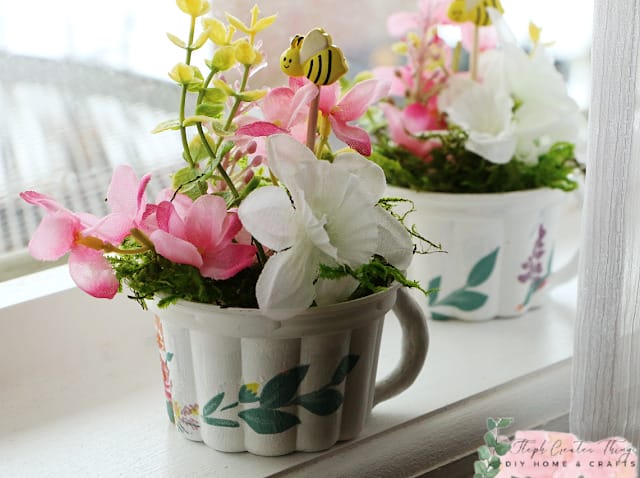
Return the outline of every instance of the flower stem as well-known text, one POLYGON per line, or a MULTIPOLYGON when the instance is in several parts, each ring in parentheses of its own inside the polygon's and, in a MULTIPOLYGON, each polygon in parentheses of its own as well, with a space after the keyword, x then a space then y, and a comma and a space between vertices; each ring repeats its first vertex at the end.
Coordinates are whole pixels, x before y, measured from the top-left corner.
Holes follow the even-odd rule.
POLYGON ((318 91, 317 94, 312 101, 310 105, 308 121, 307 127, 306 146, 312 151, 314 151, 316 132, 318 120, 319 105, 320 93, 320 86, 317 87, 318 91))
MULTIPOLYGON (((183 85, 181 94, 179 115, 181 140, 185 156, 191 168, 195 168, 195 163, 191 155, 187 139, 186 128, 184 125, 186 97, 188 89, 187 85, 183 85)), ((186 49, 185 65, 190 65, 192 51, 191 46, 193 42, 196 18, 192 16, 190 25, 189 38, 186 49)))
POLYGON ((479 51, 479 33, 480 25, 474 25, 473 46, 471 57, 471 61, 470 70, 472 80, 477 80, 478 59, 479 51))

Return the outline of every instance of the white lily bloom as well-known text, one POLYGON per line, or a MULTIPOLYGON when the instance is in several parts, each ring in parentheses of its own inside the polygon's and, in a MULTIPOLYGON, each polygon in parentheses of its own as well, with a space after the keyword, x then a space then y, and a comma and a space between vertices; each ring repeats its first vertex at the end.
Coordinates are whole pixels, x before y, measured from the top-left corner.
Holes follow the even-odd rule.
POLYGON ((350 278, 333 281, 318 279, 319 265, 346 265, 354 269, 370 261, 375 254, 380 254, 396 267, 405 268, 410 261, 413 247, 410 236, 401 224, 376 205, 385 188, 384 173, 378 166, 357 154, 349 153, 338 155, 333 163, 316 159, 310 150, 288 135, 274 135, 267 140, 269 167, 287 188, 290 195, 281 187, 267 186, 253 191, 239 207, 238 214, 246 230, 265 246, 277 252, 268 260, 257 282, 256 293, 259 307, 267 316, 277 319, 287 319, 306 309, 315 301, 320 305, 338 302, 346 299, 357 287, 357 282, 350 278))

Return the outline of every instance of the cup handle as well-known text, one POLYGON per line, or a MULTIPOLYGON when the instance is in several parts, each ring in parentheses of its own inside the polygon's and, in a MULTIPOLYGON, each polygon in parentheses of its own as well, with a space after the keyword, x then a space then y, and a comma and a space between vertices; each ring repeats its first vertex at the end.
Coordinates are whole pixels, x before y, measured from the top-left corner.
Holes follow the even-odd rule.
POLYGON ((393 371, 385 378, 376 382, 373 402, 374 406, 401 393, 413 383, 422 369, 428 351, 429 339, 426 317, 422 309, 412 297, 406 288, 399 288, 393 310, 400 323, 402 331, 402 353, 400 361, 393 371))
MULTIPOLYGON (((576 249, 569 261, 557 270, 552 272, 547 281, 547 290, 550 290, 567 282, 577 276, 578 272, 579 258, 579 247, 576 247, 576 249)), ((581 185, 574 193, 577 200, 578 208, 582 210, 584 199, 584 193, 581 185)))

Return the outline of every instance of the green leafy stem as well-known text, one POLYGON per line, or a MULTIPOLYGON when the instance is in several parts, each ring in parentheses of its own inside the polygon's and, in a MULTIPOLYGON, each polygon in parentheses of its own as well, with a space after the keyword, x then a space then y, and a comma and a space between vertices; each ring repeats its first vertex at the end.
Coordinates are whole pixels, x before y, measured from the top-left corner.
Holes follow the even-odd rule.
MULTIPOLYGON (((221 408, 220 412, 238 407, 240 404, 259 403, 257 407, 239 411, 237 416, 244 421, 258 434, 274 434, 283 432, 296 425, 302 423, 297 415, 280 409, 298 404, 313 414, 320 416, 327 416, 339 409, 343 402, 343 394, 334 387, 341 384, 357 363, 359 355, 348 354, 341 360, 328 383, 317 390, 301 395, 297 395, 298 388, 308 372, 309 364, 299 365, 283 372, 273 377, 263 386, 260 394, 257 393, 258 384, 244 384, 240 387, 237 400, 221 408)), ((220 392, 207 402, 202 410, 202 417, 205 423, 213 426, 237 428, 241 425, 237 420, 219 418, 212 416, 221 406, 225 396, 225 392, 220 392)))
POLYGON ((500 471, 501 457, 508 453, 511 448, 511 443, 499 434, 501 430, 510 426, 513 422, 513 418, 487 418, 487 431, 484 436, 484 440, 485 444, 479 447, 477 451, 479 460, 474 461, 474 473, 473 478, 495 478, 500 471))
MULTIPOLYGON (((494 270, 500 247, 499 247, 479 260, 473 267, 468 276, 465 284, 461 287, 455 290, 440 300, 438 300, 438 290, 441 286, 442 276, 438 276, 431 280, 428 286, 428 290, 436 290, 428 296, 429 307, 444 306, 451 306, 463 311, 471 311, 479 309, 485 304, 488 299, 487 295, 470 289, 478 286, 484 283, 491 275, 494 270)), ((434 320, 447 320, 452 318, 446 315, 437 313, 432 311, 431 315, 434 320)))

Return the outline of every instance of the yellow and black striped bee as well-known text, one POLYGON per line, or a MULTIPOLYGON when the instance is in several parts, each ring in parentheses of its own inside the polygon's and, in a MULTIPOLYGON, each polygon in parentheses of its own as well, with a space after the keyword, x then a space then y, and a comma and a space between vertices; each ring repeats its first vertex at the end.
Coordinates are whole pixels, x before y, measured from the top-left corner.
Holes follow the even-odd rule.
POLYGON ((491 25, 491 19, 487 11, 487 7, 493 7, 501 13, 505 13, 500 0, 454 0, 451 4, 447 13, 449 18, 455 22, 461 23, 469 21, 473 22, 476 26, 486 26, 491 25))
POLYGON ((341 49, 331 44, 331 38, 322 28, 317 28, 309 32, 306 36, 296 35, 291 42, 291 46, 281 55, 280 62, 282 71, 289 76, 297 77, 304 76, 317 85, 327 85, 335 82, 348 71, 348 66, 341 49))

